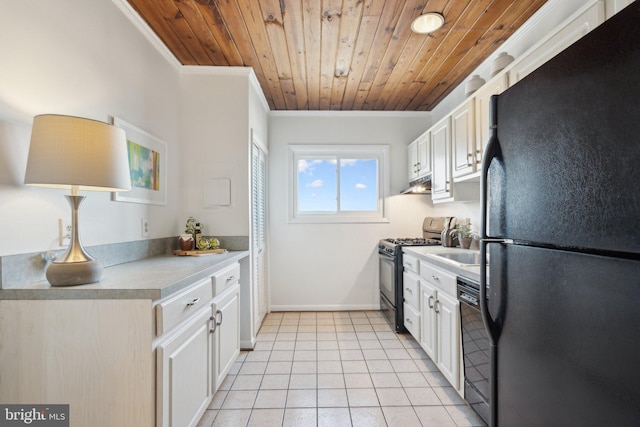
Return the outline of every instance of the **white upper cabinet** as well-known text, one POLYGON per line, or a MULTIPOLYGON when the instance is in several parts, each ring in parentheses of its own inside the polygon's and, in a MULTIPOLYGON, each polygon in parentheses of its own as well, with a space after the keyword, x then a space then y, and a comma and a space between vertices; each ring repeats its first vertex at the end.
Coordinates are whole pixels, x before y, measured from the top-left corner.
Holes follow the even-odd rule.
POLYGON ((512 86, 516 83, 585 35, 604 21, 605 17, 605 10, 604 1, 593 1, 586 5, 582 8, 560 26, 556 32, 552 33, 547 37, 543 39, 513 63, 509 68, 508 76, 509 84, 512 86))
POLYGON ((433 161, 432 166, 432 200, 440 202, 450 201, 453 195, 451 183, 451 121, 449 115, 431 128, 431 140, 433 161))
POLYGON ((474 99, 469 99, 463 104, 451 113, 451 132, 452 174, 454 179, 472 174, 476 172, 478 163, 476 153, 474 105, 474 99))
POLYGON ((612 10, 610 11, 611 15, 615 14, 619 12, 634 1, 635 0, 614 0, 610 3, 612 3, 611 8, 612 10))
POLYGON ((484 151, 489 138, 489 105, 491 96, 498 95, 508 88, 508 81, 506 72, 496 76, 475 92, 474 96, 475 102, 475 110, 476 146, 475 155, 477 164, 481 164, 484 151))
MULTIPOLYGON (((489 138, 489 108, 491 96, 500 94, 595 28, 605 20, 605 0, 589 0, 569 18, 487 82, 461 105, 409 145, 408 156, 409 170, 408 179, 412 181, 427 173, 432 171, 432 199, 434 203, 447 202, 457 200, 476 200, 479 195, 479 189, 471 185, 479 180, 483 155, 489 138), (430 152, 431 158, 424 158, 430 152)), ((608 15, 615 14, 630 3, 630 0, 607 0, 608 15)))
POLYGON ((418 140, 414 140, 408 147, 408 181, 411 182, 415 180, 418 176, 418 171, 417 167, 418 163, 418 140))
POLYGON ((421 135, 408 146, 408 178, 409 182, 413 181, 431 172, 431 157, 430 136, 430 132, 427 131, 421 135))

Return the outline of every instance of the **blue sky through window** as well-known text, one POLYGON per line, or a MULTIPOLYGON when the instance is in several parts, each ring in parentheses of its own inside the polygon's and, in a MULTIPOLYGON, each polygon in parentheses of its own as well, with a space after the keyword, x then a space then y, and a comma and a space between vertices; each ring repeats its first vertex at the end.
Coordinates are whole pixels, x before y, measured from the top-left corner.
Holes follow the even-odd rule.
MULTIPOLYGON (((298 160, 298 211, 303 212, 315 212, 334 213, 338 212, 338 158, 302 158, 298 160)), ((339 160, 340 166, 339 175, 340 211, 376 211, 378 207, 378 159, 349 159, 345 158, 339 160)))

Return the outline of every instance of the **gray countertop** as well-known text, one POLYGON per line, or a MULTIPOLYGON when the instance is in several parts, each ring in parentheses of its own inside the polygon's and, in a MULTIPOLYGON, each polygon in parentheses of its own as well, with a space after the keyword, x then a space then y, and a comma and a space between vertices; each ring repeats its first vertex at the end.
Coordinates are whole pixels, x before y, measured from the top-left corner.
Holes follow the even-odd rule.
POLYGON ((93 284, 65 287, 51 287, 47 280, 27 285, 0 290, 0 299, 25 300, 50 299, 145 299, 157 300, 164 298, 175 293, 199 280, 210 276, 217 271, 248 256, 249 251, 235 251, 222 254, 216 254, 205 256, 187 256, 165 255, 117 265, 105 268, 103 277, 101 281, 93 284))
POLYGON ((415 246, 413 247, 403 247, 403 253, 410 255, 422 260, 430 263, 438 267, 449 271, 459 276, 471 279, 477 282, 480 282, 480 266, 476 265, 459 265, 433 255, 446 252, 480 252, 476 250, 437 246, 415 246))

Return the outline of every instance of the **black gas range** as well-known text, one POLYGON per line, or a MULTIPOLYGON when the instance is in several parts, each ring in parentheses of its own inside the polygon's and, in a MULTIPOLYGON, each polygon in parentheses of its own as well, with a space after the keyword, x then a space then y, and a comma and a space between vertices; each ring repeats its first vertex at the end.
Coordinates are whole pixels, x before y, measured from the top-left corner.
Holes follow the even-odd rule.
POLYGON ((396 255, 400 251, 403 246, 426 246, 441 245, 441 239, 429 238, 431 239, 419 238, 387 238, 380 241, 378 246, 379 250, 383 251, 388 254, 392 255, 396 255))
POLYGON ((403 275, 402 248, 410 246, 430 246, 441 245, 441 235, 443 230, 449 227, 452 217, 426 217, 423 222, 423 238, 389 238, 380 240, 378 245, 379 263, 380 301, 381 310, 396 332, 407 332, 404 324, 403 301, 403 275))

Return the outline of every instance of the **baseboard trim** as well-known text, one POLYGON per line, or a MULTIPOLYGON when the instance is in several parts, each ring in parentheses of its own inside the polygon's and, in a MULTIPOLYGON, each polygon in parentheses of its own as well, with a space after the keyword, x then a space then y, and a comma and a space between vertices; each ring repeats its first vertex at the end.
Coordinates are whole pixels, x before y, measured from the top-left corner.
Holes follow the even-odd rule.
POLYGON ((240 342, 240 346, 241 350, 247 350, 251 351, 254 350, 256 342, 255 338, 250 340, 241 340, 240 342))
POLYGON ((370 310, 379 310, 380 308, 379 304, 354 304, 322 305, 272 305, 270 307, 270 312, 287 311, 347 311, 370 310))

